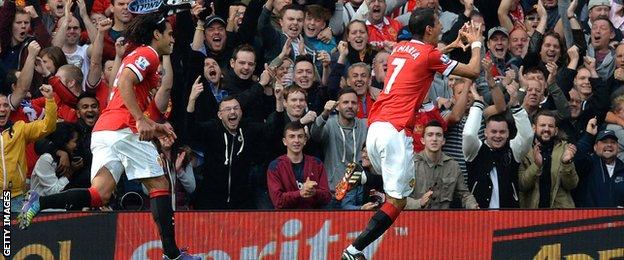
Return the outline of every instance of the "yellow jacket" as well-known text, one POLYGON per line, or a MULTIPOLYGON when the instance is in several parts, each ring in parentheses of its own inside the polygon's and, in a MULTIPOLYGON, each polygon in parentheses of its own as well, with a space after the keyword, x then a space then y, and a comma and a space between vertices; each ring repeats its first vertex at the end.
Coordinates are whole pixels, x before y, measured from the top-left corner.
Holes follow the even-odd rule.
POLYGON ((26 192, 27 187, 25 185, 27 169, 25 149, 27 144, 42 138, 54 131, 56 127, 57 115, 57 106, 54 99, 46 99, 45 108, 45 118, 28 123, 20 120, 16 122, 10 127, 5 129, 1 132, 0 151, 0 168, 3 172, 0 176, 0 182, 3 186, 3 190, 11 189, 11 197, 13 198, 26 192))

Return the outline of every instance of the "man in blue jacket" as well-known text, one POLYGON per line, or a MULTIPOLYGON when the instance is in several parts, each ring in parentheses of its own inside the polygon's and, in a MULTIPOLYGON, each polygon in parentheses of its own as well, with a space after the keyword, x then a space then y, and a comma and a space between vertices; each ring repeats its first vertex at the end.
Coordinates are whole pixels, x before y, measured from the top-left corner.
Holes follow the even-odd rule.
POLYGON ((588 124, 586 131, 577 144, 578 151, 575 157, 575 162, 579 176, 579 186, 575 193, 577 207, 624 207, 624 163, 617 158, 619 148, 618 143, 618 139, 613 130, 602 130, 597 135, 596 119, 591 119, 588 124), (594 143, 592 151, 592 143, 594 143))

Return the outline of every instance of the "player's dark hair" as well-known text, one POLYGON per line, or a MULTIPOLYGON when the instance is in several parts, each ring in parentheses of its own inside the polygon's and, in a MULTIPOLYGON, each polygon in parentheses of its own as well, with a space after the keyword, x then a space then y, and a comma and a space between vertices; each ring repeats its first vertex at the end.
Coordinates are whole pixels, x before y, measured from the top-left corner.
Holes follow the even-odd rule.
POLYGON ((154 32, 156 30, 163 34, 166 29, 167 21, 162 13, 157 12, 155 13, 145 14, 134 17, 130 22, 125 32, 125 38, 129 41, 138 44, 146 45, 150 45, 152 41, 154 32))
POLYGON ((357 97, 357 93, 353 88, 349 87, 345 87, 341 89, 340 89, 338 93, 337 92, 337 97, 339 100, 341 96, 347 94, 352 93, 356 95, 357 97))
POLYGON ((304 130, 304 125, 302 125, 297 119, 296 121, 292 121, 287 123, 284 128, 283 133, 283 137, 286 137, 286 132, 289 131, 295 131, 304 130))
POLYGON ((430 8, 416 8, 412 13, 410 17, 408 26, 409 30, 412 34, 414 39, 421 40, 423 39, 427 26, 433 27, 435 22, 437 18, 434 9, 430 8))

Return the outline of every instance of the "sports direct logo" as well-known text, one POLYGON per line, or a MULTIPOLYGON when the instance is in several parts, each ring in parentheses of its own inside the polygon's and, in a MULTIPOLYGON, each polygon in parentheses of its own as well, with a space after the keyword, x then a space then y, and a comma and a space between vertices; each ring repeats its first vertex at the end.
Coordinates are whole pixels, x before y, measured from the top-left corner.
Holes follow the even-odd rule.
MULTIPOLYGON (((217 248, 211 249, 206 253, 198 252, 194 251, 193 253, 200 256, 204 259, 219 259, 221 260, 232 259, 332 259, 339 255, 343 248, 356 238, 361 232, 355 231, 341 234, 332 232, 332 220, 325 220, 320 228, 315 233, 309 234, 304 234, 304 221, 295 218, 287 221, 279 228, 279 235, 277 230, 273 230, 266 233, 277 235, 274 239, 265 243, 245 245, 237 249, 217 248)), ((161 253, 162 247, 160 240, 153 240, 142 244, 138 247, 132 253, 131 259, 145 259, 152 256, 153 250, 161 253)), ((364 254, 368 257, 374 256, 384 238, 382 236, 365 249, 364 254)), ((363 227, 366 223, 361 221, 359 224, 363 227)))

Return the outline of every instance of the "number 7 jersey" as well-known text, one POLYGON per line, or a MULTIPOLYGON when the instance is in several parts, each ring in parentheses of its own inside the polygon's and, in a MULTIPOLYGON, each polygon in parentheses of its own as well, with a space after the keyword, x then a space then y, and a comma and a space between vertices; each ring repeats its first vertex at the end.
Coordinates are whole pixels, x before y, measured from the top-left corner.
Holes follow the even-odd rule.
POLYGON ((445 77, 449 75, 457 65, 457 61, 452 60, 438 50, 434 46, 415 40, 401 42, 395 45, 391 54, 388 59, 388 67, 385 80, 384 88, 375 103, 373 104, 369 118, 369 125, 375 122, 390 122, 398 131, 405 130, 407 135, 411 136, 415 121, 415 116, 428 92, 436 72, 443 74, 445 77))

